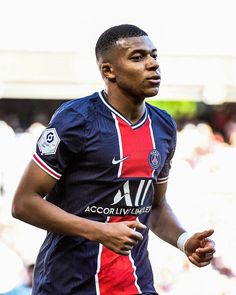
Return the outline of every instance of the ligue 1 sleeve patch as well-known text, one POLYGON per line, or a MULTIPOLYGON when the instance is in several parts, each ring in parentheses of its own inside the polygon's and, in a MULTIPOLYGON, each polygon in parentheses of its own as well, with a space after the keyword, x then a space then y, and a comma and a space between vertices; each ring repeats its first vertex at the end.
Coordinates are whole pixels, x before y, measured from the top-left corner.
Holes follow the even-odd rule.
POLYGON ((45 130, 42 134, 38 142, 38 146, 41 153, 41 154, 46 155, 50 155, 55 154, 60 141, 60 139, 55 128, 48 128, 50 129, 45 129, 45 130))

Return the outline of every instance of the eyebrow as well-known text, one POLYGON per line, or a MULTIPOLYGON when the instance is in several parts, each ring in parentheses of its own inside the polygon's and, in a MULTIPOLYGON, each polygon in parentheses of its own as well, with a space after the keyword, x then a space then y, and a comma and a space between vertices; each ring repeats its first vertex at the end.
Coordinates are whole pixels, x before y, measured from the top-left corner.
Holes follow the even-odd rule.
POLYGON ((151 50, 144 49, 140 48, 141 49, 135 49, 130 52, 130 54, 141 53, 145 53, 149 52, 153 53, 157 53, 157 49, 155 48, 151 50))

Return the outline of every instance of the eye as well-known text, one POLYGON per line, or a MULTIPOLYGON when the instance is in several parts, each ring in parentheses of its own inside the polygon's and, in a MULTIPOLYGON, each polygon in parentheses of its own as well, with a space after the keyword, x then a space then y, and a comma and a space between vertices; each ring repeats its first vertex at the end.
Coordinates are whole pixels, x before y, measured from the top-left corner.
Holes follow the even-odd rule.
POLYGON ((136 54, 132 56, 131 59, 131 60, 136 61, 141 61, 144 57, 144 56, 140 54, 136 54))
POLYGON ((151 55, 156 61, 158 58, 157 54, 153 54, 151 55))

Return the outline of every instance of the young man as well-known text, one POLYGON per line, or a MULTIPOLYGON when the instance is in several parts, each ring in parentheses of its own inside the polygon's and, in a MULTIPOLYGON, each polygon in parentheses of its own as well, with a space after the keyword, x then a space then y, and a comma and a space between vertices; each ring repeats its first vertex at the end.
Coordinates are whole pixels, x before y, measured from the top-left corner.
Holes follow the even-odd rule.
POLYGON ((106 30, 97 41, 96 48, 97 63, 105 83, 105 90, 87 97, 73 100, 62 105, 57 111, 38 141, 36 151, 24 174, 16 192, 13 203, 13 216, 38 227, 46 229, 48 233, 39 253, 36 264, 33 291, 33 295, 68 295, 89 294, 110 295, 157 294, 154 288, 151 266, 148 258, 147 245, 149 228, 160 238, 184 251, 191 262, 200 267, 208 265, 213 257, 214 243, 208 237, 212 235, 213 229, 192 235, 188 235, 178 221, 165 199, 170 163, 174 153, 176 140, 176 127, 174 121, 166 112, 145 103, 145 98, 155 96, 158 92, 160 84, 160 72, 157 60, 157 50, 145 32, 134 25, 119 25, 106 30))

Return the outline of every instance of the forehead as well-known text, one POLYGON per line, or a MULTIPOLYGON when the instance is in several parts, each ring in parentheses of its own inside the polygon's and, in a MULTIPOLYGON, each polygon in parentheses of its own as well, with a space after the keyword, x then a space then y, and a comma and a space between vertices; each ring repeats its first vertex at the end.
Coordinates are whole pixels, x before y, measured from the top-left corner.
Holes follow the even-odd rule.
POLYGON ((135 37, 125 38, 119 39, 116 43, 116 48, 122 50, 126 50, 124 51, 130 52, 138 50, 144 50, 151 51, 156 50, 155 46, 149 38, 148 36, 141 36, 139 37, 135 37))

